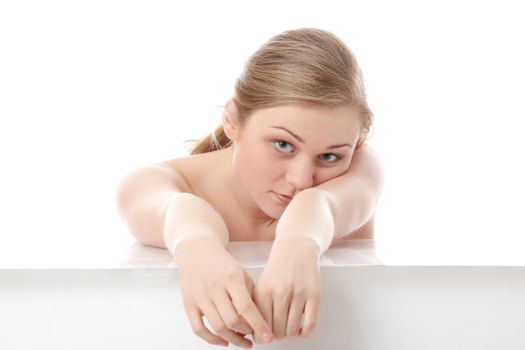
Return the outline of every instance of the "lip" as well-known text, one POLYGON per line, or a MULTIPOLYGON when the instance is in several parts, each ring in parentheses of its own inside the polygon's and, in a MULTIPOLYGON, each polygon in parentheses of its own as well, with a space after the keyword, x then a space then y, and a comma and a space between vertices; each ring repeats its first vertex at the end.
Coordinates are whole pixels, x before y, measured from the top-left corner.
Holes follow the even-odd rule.
POLYGON ((292 199, 292 197, 281 194, 274 192, 273 192, 278 200, 282 203, 284 204, 288 204, 292 199))

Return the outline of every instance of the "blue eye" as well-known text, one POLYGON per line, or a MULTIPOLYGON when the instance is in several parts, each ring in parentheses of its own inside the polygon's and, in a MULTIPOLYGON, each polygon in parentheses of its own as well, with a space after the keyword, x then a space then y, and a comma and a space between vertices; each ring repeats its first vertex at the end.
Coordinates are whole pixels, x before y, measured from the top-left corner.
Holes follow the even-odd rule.
POLYGON ((323 159, 329 162, 330 163, 334 163, 340 160, 342 157, 336 154, 332 153, 328 153, 323 155, 320 157, 328 156, 332 156, 334 157, 333 160, 323 159))
MULTIPOLYGON (((292 153, 293 149, 293 145, 290 143, 286 141, 282 140, 276 140, 274 141, 273 142, 274 146, 279 152, 288 154, 292 153)), ((337 154, 331 153, 327 153, 320 156, 321 160, 328 163, 336 163, 340 161, 343 157, 343 156, 337 154)))
POLYGON ((282 140, 278 140, 273 142, 276 147, 279 151, 284 151, 285 153, 289 153, 284 149, 286 145, 290 146, 292 145, 288 142, 282 140))

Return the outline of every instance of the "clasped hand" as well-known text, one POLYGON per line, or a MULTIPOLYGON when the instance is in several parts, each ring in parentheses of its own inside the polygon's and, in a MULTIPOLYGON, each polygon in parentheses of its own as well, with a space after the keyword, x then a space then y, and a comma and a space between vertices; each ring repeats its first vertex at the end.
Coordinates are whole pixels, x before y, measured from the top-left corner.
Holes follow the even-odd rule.
POLYGON ((212 241, 197 239, 182 243, 177 249, 176 258, 179 269, 184 307, 194 333, 211 344, 227 346, 229 341, 238 346, 249 348, 253 343, 244 337, 251 334, 255 343, 267 343, 277 339, 309 335, 315 327, 321 296, 320 286, 319 251, 314 241, 303 237, 288 237, 275 241, 266 267, 259 278, 256 285, 238 262, 219 244, 212 241), (203 323, 201 316, 205 316, 216 334, 212 333, 203 323))

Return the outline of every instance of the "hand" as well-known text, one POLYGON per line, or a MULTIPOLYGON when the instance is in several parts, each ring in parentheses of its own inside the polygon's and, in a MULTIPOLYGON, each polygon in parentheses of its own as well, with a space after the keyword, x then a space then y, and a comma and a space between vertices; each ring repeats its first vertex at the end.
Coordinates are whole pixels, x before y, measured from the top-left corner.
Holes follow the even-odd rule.
POLYGON ((218 241, 207 238, 196 238, 181 242, 176 249, 175 256, 179 271, 184 307, 194 333, 208 342, 212 344, 228 346, 228 341, 238 346, 250 348, 253 342, 243 337, 252 333, 257 342, 270 342, 271 338, 263 341, 263 334, 267 333, 271 336, 271 329, 262 316, 252 300, 253 282, 240 265, 224 248, 218 241), (216 334, 211 333, 203 323, 202 316, 206 317, 216 334))
POLYGON ((258 280, 254 292, 254 300, 266 321, 272 329, 275 339, 280 339, 288 337, 307 336, 313 331, 316 323, 321 297, 319 260, 320 256, 319 249, 316 242, 307 237, 296 236, 277 238, 273 245, 267 265, 258 280), (304 323, 301 329, 301 319, 304 312, 304 323))

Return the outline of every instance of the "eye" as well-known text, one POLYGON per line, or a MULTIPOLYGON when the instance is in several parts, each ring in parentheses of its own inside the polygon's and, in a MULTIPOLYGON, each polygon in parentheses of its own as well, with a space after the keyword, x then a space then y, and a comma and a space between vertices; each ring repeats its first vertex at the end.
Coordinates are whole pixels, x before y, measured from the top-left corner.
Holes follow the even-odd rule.
POLYGON ((272 142, 275 145, 276 149, 282 152, 287 153, 291 153, 285 150, 287 148, 291 151, 291 149, 290 149, 292 145, 288 142, 283 140, 277 140, 272 142), (287 147, 288 145, 290 147, 287 147))
POLYGON ((332 153, 322 154, 321 158, 324 158, 326 156, 333 156, 333 158, 331 158, 331 160, 325 158, 324 160, 328 162, 329 163, 335 163, 342 159, 342 156, 332 153))
MULTIPOLYGON (((293 145, 290 143, 286 141, 282 140, 276 140, 274 141, 273 142, 274 146, 279 152, 288 154, 292 153, 293 149, 293 145)), ((321 160, 326 162, 329 163, 336 163, 340 161, 343 157, 342 155, 331 153, 327 153, 320 156, 321 160)))

